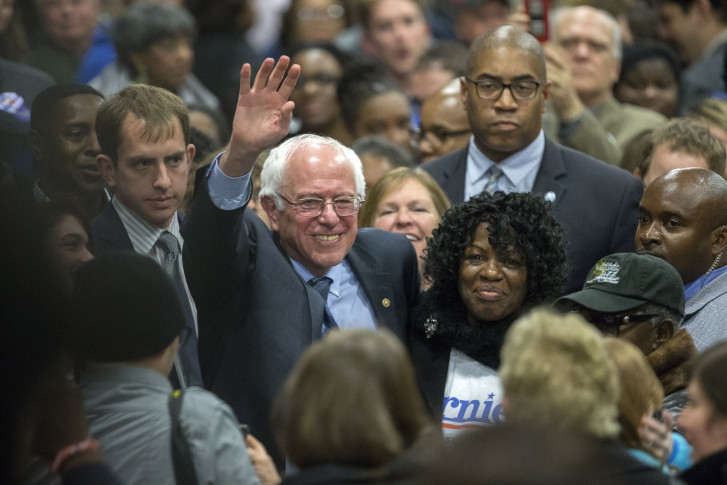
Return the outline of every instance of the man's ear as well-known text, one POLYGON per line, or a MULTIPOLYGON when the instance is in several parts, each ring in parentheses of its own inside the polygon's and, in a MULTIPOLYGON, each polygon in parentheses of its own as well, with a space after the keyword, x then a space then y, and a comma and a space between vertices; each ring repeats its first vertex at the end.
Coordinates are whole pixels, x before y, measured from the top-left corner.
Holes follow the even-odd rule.
POLYGON ((45 144, 44 139, 40 133, 36 130, 30 130, 28 134, 28 144, 34 157, 37 161, 42 162, 44 157, 43 157, 45 150, 45 144))
POLYGON ((667 319, 660 322, 656 325, 655 332, 654 349, 659 347, 672 338, 674 331, 675 325, 673 321, 669 319, 667 319))
POLYGON ((279 230, 278 221, 278 211, 275 205, 274 198, 268 195, 263 195, 265 196, 260 197, 260 202, 270 221, 273 230, 277 232, 279 230))
POLYGON ((106 185, 110 187, 116 187, 115 174, 115 169, 114 162, 107 155, 103 154, 99 154, 96 158, 96 162, 100 173, 106 185))
POLYGON ((467 105, 466 101, 468 90, 468 83, 467 79, 463 76, 459 78, 460 82, 460 98, 462 102, 462 104, 466 111, 467 105))
POLYGON ((186 148, 187 164, 187 171, 189 171, 190 170, 196 153, 196 149, 195 145, 191 144, 188 144, 186 148))
POLYGON ((712 254, 715 258, 724 251, 727 246, 727 225, 721 225, 713 230, 710 236, 712 241, 711 247, 712 249, 712 254))

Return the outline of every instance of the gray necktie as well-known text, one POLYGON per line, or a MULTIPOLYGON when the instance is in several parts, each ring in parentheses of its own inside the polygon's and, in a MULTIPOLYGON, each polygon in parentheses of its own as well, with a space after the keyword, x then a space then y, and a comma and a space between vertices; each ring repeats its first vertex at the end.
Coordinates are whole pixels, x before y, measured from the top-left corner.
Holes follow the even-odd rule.
POLYGON ((164 254, 162 267, 172 280, 181 303, 185 318, 185 326, 188 331, 188 337, 180 348, 178 356, 175 360, 176 375, 173 371, 172 376, 176 376, 179 381, 179 386, 184 388, 188 385, 203 386, 199 364, 196 333, 193 314, 179 266, 180 248, 178 239, 168 231, 163 231, 156 243, 164 254))
POLYGON ((497 190, 497 182, 501 176, 503 172, 501 168, 497 165, 493 165, 488 171, 490 175, 488 180, 485 186, 484 191, 491 194, 497 190))
POLYGON ((312 286, 321 296, 325 302, 324 315, 321 332, 322 337, 326 335, 332 328, 339 328, 331 312, 327 302, 327 298, 329 293, 330 287, 333 281, 332 279, 326 276, 321 277, 315 277, 309 280, 308 284, 312 286))

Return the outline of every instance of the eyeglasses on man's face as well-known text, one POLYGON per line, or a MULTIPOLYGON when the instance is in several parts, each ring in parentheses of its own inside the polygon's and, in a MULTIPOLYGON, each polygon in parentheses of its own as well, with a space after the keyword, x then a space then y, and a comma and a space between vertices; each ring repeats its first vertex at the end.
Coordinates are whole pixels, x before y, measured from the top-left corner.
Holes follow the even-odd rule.
POLYGON ((576 312, 581 314, 588 322, 593 324, 603 335, 617 337, 626 334, 637 326, 643 323, 648 322, 659 316, 655 314, 633 314, 611 313, 589 312, 581 310, 576 312))
POLYGON ((418 128, 420 129, 412 128, 412 136, 419 144, 423 141, 434 142, 440 144, 444 143, 449 139, 458 136, 471 133, 471 129, 469 128, 458 130, 448 130, 440 127, 429 130, 418 128))
POLYGON ((357 213, 363 200, 358 197, 340 197, 328 202, 322 199, 314 198, 306 198, 295 201, 290 201, 279 193, 275 193, 284 201, 294 207, 298 215, 305 217, 317 217, 321 215, 324 210, 326 205, 331 204, 336 214, 341 217, 353 215, 357 213))
POLYGON ((468 82, 475 85, 477 94, 479 98, 487 100, 495 100, 500 98, 505 88, 508 88, 512 96, 516 100, 530 100, 534 98, 541 84, 531 80, 523 80, 510 83, 504 83, 495 79, 489 79, 475 80, 465 77, 468 82))

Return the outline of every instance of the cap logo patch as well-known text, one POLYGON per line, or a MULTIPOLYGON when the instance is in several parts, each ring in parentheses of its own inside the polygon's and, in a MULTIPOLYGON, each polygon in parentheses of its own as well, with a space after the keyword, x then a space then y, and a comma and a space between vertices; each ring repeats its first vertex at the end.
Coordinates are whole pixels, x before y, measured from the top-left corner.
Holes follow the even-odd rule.
POLYGON ((620 268, 620 263, 601 260, 595 265, 593 272, 593 278, 585 283, 590 284, 596 282, 603 283, 618 284, 620 279, 618 275, 620 268))

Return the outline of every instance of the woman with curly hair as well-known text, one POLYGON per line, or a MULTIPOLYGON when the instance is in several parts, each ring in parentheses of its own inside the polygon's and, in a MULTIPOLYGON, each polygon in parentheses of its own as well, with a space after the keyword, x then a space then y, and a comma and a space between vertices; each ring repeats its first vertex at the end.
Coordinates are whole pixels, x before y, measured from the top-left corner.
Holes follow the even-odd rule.
POLYGON ((551 216, 544 201, 531 193, 483 193, 448 211, 427 243, 424 272, 433 284, 424 295, 411 327, 409 343, 420 387, 433 414, 442 418, 442 428, 446 438, 453 438, 463 429, 502 421, 501 408, 501 387, 497 373, 500 361, 500 350, 506 333, 512 323, 524 312, 539 305, 548 304, 561 294, 565 276, 565 253, 561 226, 551 216))

